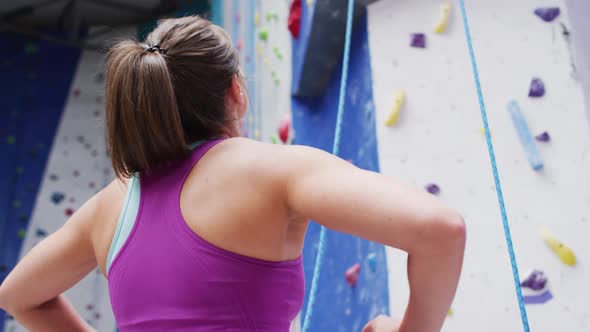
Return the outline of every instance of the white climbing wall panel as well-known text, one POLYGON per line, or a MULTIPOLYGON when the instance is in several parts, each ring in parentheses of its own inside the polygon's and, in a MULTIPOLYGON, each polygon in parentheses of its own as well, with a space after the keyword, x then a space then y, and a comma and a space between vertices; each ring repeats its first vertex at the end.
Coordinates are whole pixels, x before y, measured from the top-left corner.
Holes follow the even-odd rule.
MULTIPOLYGON (((588 280, 590 253, 587 242, 590 224, 590 140, 581 87, 571 73, 570 53, 558 22, 568 25, 567 10, 561 1, 466 0, 477 59, 517 258, 522 278, 533 268, 543 270, 547 275, 554 298, 545 304, 527 306, 532 332, 590 331, 590 310, 587 301, 590 291, 588 280), (537 143, 545 161, 545 171, 535 173, 529 165, 505 107, 510 99, 516 99, 520 104, 534 135, 547 130, 553 139, 550 143, 537 143), (537 234, 541 225, 546 226, 577 254, 578 265, 574 267, 563 265, 537 234), (561 6, 561 14, 553 23, 545 23, 532 13, 536 6, 561 6), (548 93, 535 101, 527 97, 530 80, 534 75, 544 81, 548 93)), ((441 186, 441 198, 463 213, 468 227, 468 242, 461 282, 444 331, 523 331, 484 136, 480 133, 481 119, 458 2, 454 0, 450 25, 443 35, 433 33, 441 0, 382 0, 369 7, 369 32, 376 107, 380 163, 382 172, 421 186, 434 182, 441 186), (405 89, 407 97, 399 122, 390 129, 383 124, 392 106, 394 88, 405 89), (409 48, 409 34, 423 31, 427 36, 427 49, 409 48)), ((401 317, 409 293, 406 275, 406 255, 396 250, 388 248, 388 264, 390 271, 390 294, 392 313, 401 317)))

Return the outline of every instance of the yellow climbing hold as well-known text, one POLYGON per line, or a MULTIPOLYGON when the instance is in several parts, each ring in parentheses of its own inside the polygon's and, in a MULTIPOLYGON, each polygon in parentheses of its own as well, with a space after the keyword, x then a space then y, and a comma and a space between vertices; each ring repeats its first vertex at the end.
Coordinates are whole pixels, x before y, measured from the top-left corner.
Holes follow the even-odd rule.
POLYGON ((254 132, 254 137, 257 141, 260 137, 260 132, 257 128, 254 132))
POLYGON ((550 231, 543 226, 540 230, 541 236, 549 247, 554 251, 563 263, 567 265, 572 266, 576 265, 576 259, 575 255, 571 249, 565 245, 549 232, 550 231))
POLYGON ((260 19, 260 15, 257 11, 254 16, 254 25, 257 26, 258 26, 260 19))
POLYGON ((309 8, 310 7, 313 5, 313 0, 307 0, 307 4, 309 8))
POLYGON ((264 45, 262 43, 258 43, 257 46, 257 53, 260 57, 261 56, 264 54, 264 45))
POLYGON ((453 315, 453 311, 452 308, 449 308, 447 314, 447 316, 452 316, 453 315))
POLYGON ((448 24, 450 18, 451 8, 451 4, 449 3, 445 3, 440 5, 439 20, 437 24, 435 25, 434 32, 439 34, 444 32, 445 31, 448 24))
POLYGON ((386 120, 385 125, 388 126, 392 126, 398 121, 401 111, 401 109, 405 100, 405 92, 402 90, 398 89, 394 91, 394 100, 392 108, 389 115, 386 120))

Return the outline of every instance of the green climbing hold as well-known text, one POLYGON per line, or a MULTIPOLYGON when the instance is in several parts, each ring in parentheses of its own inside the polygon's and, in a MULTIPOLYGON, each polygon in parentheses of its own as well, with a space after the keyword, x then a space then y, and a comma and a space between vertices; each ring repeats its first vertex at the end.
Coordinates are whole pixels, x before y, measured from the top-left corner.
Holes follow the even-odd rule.
POLYGON ((38 51, 38 47, 33 43, 27 43, 24 48, 24 52, 29 55, 36 54, 38 51))
POLYGON ((12 202, 12 206, 15 208, 19 208, 22 207, 22 202, 19 200, 15 200, 12 202))
POLYGON ((277 137, 273 135, 270 137, 272 144, 277 144, 278 142, 277 137))
POLYGON ((280 81, 277 77, 274 81, 274 82, 276 86, 280 86, 280 81))
POLYGON ((274 16, 272 12, 271 14, 270 12, 266 14, 266 19, 269 23, 273 18, 274 16))
POLYGON ((6 143, 9 144, 14 144, 16 142, 16 138, 12 135, 10 135, 6 137, 6 143))
POLYGON ((264 27, 260 29, 259 34, 259 39, 263 41, 267 41, 268 39, 268 28, 264 27))
POLYGON ((20 175, 24 173, 24 168, 20 166, 16 168, 16 174, 20 175))
POLYGON ((279 60, 282 60, 283 56, 278 47, 279 46, 274 46, 273 49, 273 51, 276 56, 279 60))
POLYGON ((17 233, 18 237, 22 239, 24 239, 26 235, 26 231, 24 229, 20 229, 17 233))

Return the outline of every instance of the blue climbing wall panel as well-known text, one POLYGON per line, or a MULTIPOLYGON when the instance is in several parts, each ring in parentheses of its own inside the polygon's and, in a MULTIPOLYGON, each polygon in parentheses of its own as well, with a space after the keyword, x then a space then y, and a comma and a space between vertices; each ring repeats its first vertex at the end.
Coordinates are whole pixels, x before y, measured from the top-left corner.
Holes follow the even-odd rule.
MULTIPOLYGON (((327 248, 325 260, 320 279, 320 289, 309 331, 360 331, 365 323, 376 315, 389 312, 387 273, 384 247, 349 235, 329 231, 327 237, 327 248), (356 288, 351 289, 346 282, 344 275, 346 269, 357 262, 361 264, 361 272, 356 288), (377 269, 373 273, 367 264, 366 258, 369 253, 375 253, 377 258, 377 269)), ((352 36, 348 83, 342 128, 342 137, 339 157, 351 160, 359 167, 375 171, 379 170, 375 129, 375 109, 373 101, 369 48, 368 43, 367 18, 364 14, 357 23, 352 36)), ((292 101, 293 123, 297 134, 296 143, 315 147, 331 152, 334 137, 340 78, 339 68, 329 82, 325 95, 321 97, 304 99, 293 97, 292 101)), ((304 266, 307 283, 306 296, 308 296, 316 258, 320 227, 313 222, 308 232, 304 249, 304 266)), ((302 33, 300 39, 293 44, 294 62, 299 47, 305 47, 309 35, 302 33)), ((309 310, 305 304, 303 311, 309 310)))
MULTIPOLYGON (((0 44, 4 46, 0 58, 0 71, 2 75, 0 82, 0 145, 0 217, 0 282, 4 279, 17 261, 33 207, 59 120, 63 110, 73 76, 78 62, 80 51, 46 42, 29 40, 12 34, 0 34, 0 44)), ((4 312, 0 310, 0 332, 3 330, 4 312)))

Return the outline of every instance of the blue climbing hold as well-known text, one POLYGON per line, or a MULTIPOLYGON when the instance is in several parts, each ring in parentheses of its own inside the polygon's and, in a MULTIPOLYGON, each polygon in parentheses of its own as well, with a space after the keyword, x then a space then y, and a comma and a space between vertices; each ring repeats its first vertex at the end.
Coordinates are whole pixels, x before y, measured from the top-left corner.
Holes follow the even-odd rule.
POLYGON ((56 205, 62 202, 65 198, 65 194, 60 192, 54 192, 51 196, 51 201, 56 205))
POLYGON ((369 267, 372 272, 376 272, 377 266, 377 255, 373 252, 372 252, 367 255, 367 263, 369 267))

